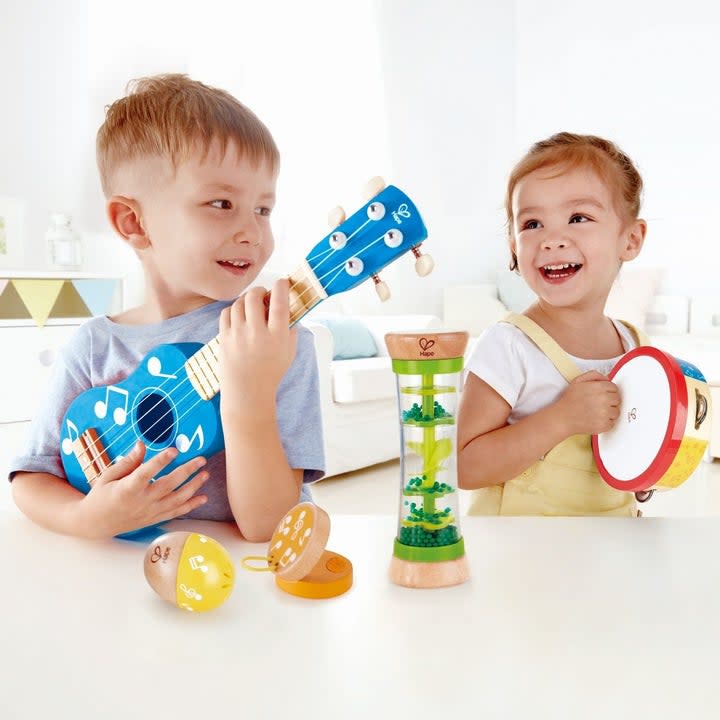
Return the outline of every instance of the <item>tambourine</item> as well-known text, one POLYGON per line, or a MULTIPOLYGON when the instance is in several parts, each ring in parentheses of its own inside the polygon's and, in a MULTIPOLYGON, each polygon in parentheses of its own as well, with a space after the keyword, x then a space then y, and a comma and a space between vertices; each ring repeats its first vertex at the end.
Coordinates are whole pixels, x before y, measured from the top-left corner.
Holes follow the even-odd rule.
POLYGON ((635 493, 638 501, 647 501, 654 491, 676 488, 688 479, 700 462, 709 442, 711 406, 709 389, 705 378, 698 368, 655 347, 641 346, 624 355, 609 374, 609 379, 619 387, 621 398, 620 415, 613 429, 592 438, 594 456, 600 475, 612 488, 635 493))

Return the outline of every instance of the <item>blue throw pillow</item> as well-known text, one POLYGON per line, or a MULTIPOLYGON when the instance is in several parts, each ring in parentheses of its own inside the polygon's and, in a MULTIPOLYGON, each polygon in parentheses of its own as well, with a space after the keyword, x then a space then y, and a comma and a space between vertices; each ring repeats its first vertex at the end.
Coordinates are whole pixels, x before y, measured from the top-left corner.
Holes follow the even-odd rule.
POLYGON ((365 325, 358 319, 348 316, 313 318, 313 322, 324 325, 331 333, 333 340, 333 360, 338 360, 371 357, 377 355, 378 350, 373 337, 365 325))

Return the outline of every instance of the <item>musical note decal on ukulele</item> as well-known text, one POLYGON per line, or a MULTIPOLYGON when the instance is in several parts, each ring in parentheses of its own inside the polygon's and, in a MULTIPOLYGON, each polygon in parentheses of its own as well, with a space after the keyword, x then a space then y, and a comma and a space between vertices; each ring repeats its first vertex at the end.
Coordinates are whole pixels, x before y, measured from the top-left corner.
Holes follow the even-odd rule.
MULTIPOLYGON (((152 350, 129 377, 116 384, 86 390, 71 403, 63 420, 61 434, 61 456, 66 475, 72 486, 86 494, 104 469, 126 455, 140 439, 147 447, 146 460, 168 447, 175 446, 180 454, 157 475, 165 475, 199 454, 209 457, 225 448, 219 412, 219 335, 206 344, 184 343, 160 345, 152 350)), ((389 297, 389 290, 376 273, 409 251, 416 259, 416 271, 423 276, 432 269, 432 259, 417 248, 428 235, 418 210, 408 196, 394 186, 387 186, 312 248, 298 270, 290 275, 290 326, 294 324, 315 306, 330 296, 348 291, 371 277, 382 300, 389 297)))
POLYGON ((68 455, 73 452, 73 444, 79 437, 80 433, 76 425, 70 420, 66 418, 67 436, 61 441, 61 449, 62 453, 68 455))
POLYGON ((105 400, 95 402, 94 411, 97 418, 102 419, 106 417, 108 408, 110 404, 111 393, 116 393, 123 398, 123 407, 116 407, 112 415, 114 422, 118 425, 124 425, 127 416, 128 398, 128 394, 127 390, 113 386, 108 386, 106 390, 105 400))
POLYGON ((184 434, 179 434, 176 439, 175 444, 178 450, 182 453, 186 453, 190 448, 197 437, 198 441, 198 451, 202 449, 204 441, 202 426, 198 425, 193 435, 189 438, 184 434))

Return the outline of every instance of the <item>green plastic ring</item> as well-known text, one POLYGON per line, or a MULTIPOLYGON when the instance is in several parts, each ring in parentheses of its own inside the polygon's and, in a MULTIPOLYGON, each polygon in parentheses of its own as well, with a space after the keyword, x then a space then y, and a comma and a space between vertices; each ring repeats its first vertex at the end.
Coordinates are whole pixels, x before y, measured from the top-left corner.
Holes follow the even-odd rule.
POLYGON ((464 357, 434 360, 406 360, 392 359, 392 368, 395 373, 400 374, 420 375, 425 374, 444 374, 458 372, 463 369, 464 357))
POLYGON ((399 542, 396 537, 394 544, 394 548, 393 552, 394 556, 400 559, 413 562, 441 562, 456 559, 465 556, 464 541, 462 537, 456 542, 450 545, 435 547, 416 547, 407 545, 399 542))

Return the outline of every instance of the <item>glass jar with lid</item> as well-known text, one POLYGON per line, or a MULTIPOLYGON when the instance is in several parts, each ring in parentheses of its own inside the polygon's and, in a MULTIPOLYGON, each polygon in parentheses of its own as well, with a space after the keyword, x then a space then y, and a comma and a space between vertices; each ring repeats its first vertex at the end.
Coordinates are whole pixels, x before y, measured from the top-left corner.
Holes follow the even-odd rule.
POLYGON ((50 223, 45 236, 51 261, 53 265, 65 268, 79 268, 82 264, 82 247, 80 235, 72 226, 71 216, 63 213, 55 213, 51 215, 50 223))

